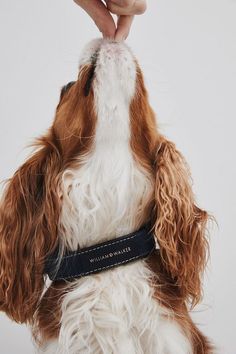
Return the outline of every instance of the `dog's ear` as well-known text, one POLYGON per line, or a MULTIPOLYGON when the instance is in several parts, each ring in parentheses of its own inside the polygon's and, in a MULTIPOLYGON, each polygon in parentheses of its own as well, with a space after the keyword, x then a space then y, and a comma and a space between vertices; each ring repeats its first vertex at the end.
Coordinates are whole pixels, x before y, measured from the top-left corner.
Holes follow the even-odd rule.
POLYGON ((206 225, 208 218, 207 212, 200 209, 195 205, 194 197, 191 185, 191 180, 188 167, 182 155, 177 150, 173 143, 160 136, 159 138, 155 166, 155 204, 154 219, 155 235, 160 246, 161 256, 164 267, 178 286, 184 299, 191 300, 193 306, 201 299, 201 274, 205 267, 208 250, 208 244, 206 236, 206 225))
POLYGON ((59 213, 59 203, 57 189, 58 176, 60 165, 60 157, 52 143, 52 138, 43 138, 41 142, 41 146, 17 171, 7 184, 0 207, 0 310, 5 312, 11 319, 22 323, 31 321, 44 287, 44 278, 43 274, 44 262, 45 257, 53 251, 57 244, 57 224, 59 213))

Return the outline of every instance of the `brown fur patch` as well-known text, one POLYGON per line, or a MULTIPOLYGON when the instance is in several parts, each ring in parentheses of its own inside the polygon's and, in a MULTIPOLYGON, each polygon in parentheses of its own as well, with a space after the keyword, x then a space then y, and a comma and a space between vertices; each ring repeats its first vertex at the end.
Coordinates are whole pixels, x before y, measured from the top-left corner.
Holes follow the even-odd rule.
POLYGON ((81 69, 77 82, 62 96, 57 108, 55 120, 48 133, 36 142, 37 150, 16 172, 7 184, 0 208, 0 310, 6 312, 8 316, 17 322, 32 322, 44 286, 43 271, 45 258, 54 251, 58 243, 57 228, 61 204, 58 191, 61 174, 67 167, 80 164, 79 157, 92 149, 97 117, 94 111, 94 101, 92 89, 89 96, 85 98, 83 89, 86 83, 90 66, 85 66, 81 69))
POLYGON ((36 342, 40 345, 50 340, 56 339, 59 335, 60 328, 61 312, 61 304, 63 300, 64 294, 68 291, 68 287, 64 281, 57 281, 51 285, 44 295, 39 305, 36 313, 34 319, 33 336, 36 342))
POLYGON ((162 263, 160 252, 157 250, 149 257, 147 261, 150 268, 157 277, 153 278, 152 285, 155 290, 155 299, 163 306, 171 310, 174 318, 178 323, 189 339, 192 345, 193 349, 193 354, 213 354, 213 347, 209 341, 201 332, 193 322, 190 316, 188 308, 185 301, 182 296, 181 290, 177 284, 173 280, 169 275, 163 266, 163 261, 162 263))
POLYGON ((211 354, 212 348, 208 341, 193 323, 189 315, 186 303, 190 299, 193 307, 201 298, 201 276, 207 261, 208 244, 206 236, 206 224, 209 218, 208 213, 196 206, 192 190, 189 169, 183 157, 172 142, 160 135, 156 126, 155 116, 149 104, 141 69, 137 66, 136 92, 130 107, 131 131, 131 146, 135 158, 153 177, 155 188, 153 199, 150 203, 151 207, 150 221, 161 250, 157 252, 149 260, 150 267, 157 276, 153 283, 156 299, 164 306, 174 311, 176 319, 191 340, 194 350, 194 354, 211 354))

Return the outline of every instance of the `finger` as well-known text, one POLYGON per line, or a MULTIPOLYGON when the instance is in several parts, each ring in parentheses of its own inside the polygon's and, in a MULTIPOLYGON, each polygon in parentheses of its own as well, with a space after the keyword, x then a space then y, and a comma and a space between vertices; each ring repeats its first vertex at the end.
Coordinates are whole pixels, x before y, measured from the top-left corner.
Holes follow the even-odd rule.
POLYGON ((136 0, 111 0, 111 3, 112 1, 115 5, 116 4, 121 7, 128 7, 133 6, 136 0))
POLYGON ((86 11, 93 20, 104 37, 114 39, 116 30, 116 26, 114 21, 112 17, 107 8, 101 0, 74 0, 78 5, 86 11))
POLYGON ((121 41, 126 39, 128 37, 130 30, 134 17, 135 16, 119 16, 117 24, 117 28, 115 36, 115 40, 117 41, 121 41))
POLYGON ((138 15, 143 14, 146 10, 147 7, 146 0, 137 0, 130 6, 121 6, 111 0, 107 0, 107 7, 111 13, 118 15, 138 15))

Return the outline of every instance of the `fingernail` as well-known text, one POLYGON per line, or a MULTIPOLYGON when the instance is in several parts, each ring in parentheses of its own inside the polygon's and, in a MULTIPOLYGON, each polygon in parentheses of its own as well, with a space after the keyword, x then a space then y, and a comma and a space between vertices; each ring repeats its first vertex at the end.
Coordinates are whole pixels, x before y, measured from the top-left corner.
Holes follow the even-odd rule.
POLYGON ((117 31, 115 35, 115 40, 118 42, 120 42, 124 40, 124 35, 121 31, 117 31))
POLYGON ((125 40, 126 39, 124 35, 121 35, 117 34, 119 35, 115 36, 115 41, 117 42, 121 42, 125 40))
POLYGON ((114 40, 115 38, 115 34, 112 35, 111 33, 107 33, 103 32, 103 37, 106 39, 114 40))

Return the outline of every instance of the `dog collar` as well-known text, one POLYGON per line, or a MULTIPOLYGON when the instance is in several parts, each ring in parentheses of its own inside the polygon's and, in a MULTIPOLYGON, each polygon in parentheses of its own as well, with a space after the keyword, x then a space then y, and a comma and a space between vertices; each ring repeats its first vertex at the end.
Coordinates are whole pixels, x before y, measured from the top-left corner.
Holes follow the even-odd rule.
POLYGON ((155 248, 155 240, 153 235, 146 226, 135 232, 109 241, 94 245, 90 247, 84 248, 78 251, 67 252, 63 257, 59 266, 57 264, 58 259, 57 254, 49 258, 46 263, 45 274, 47 274, 51 280, 65 280, 74 278, 78 278, 92 274, 95 274, 106 270, 112 268, 132 262, 136 260, 145 258, 150 255, 155 248))

